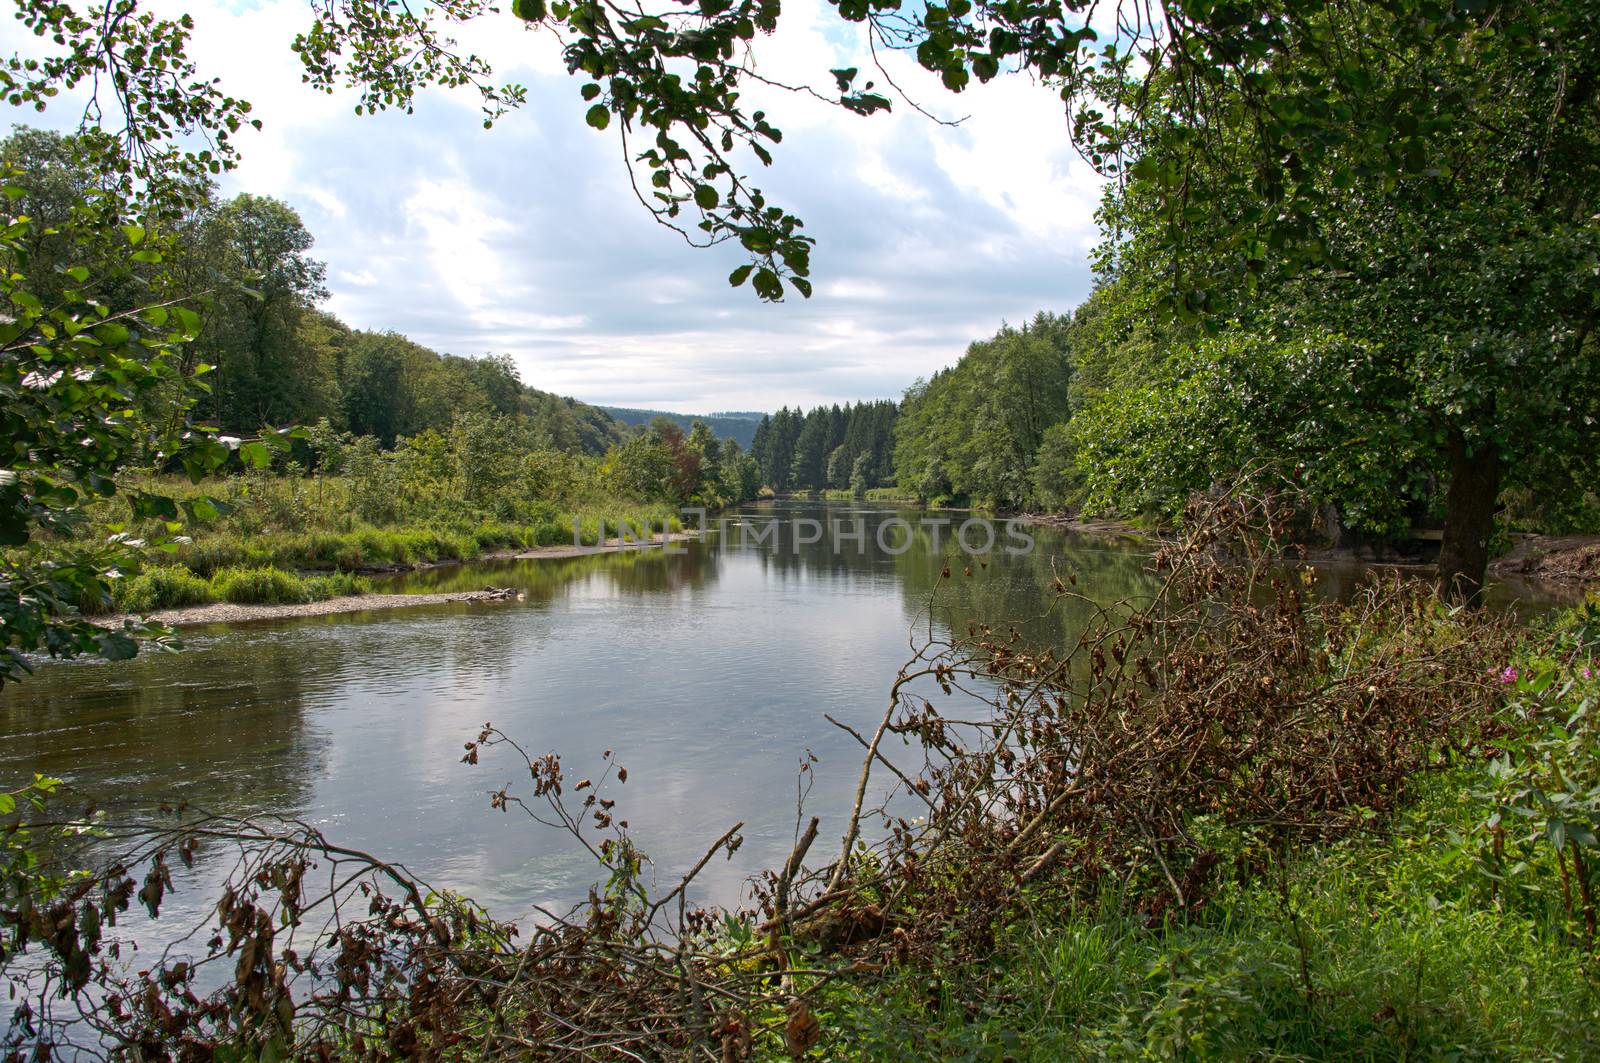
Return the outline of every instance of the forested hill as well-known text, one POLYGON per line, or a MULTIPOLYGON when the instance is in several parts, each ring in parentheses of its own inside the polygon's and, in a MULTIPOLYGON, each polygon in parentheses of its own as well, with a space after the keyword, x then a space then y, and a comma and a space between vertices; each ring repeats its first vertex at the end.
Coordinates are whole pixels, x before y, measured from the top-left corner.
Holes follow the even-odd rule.
MULTIPOLYGON (((514 363, 508 355, 471 358, 440 354, 397 333, 351 330, 329 314, 307 310, 301 330, 322 353, 325 394, 282 405, 280 421, 308 423, 323 417, 356 435, 371 435, 386 446, 429 429, 447 430, 459 414, 478 413, 512 418, 529 426, 540 445, 566 452, 600 454, 627 434, 627 429, 599 408, 522 384, 514 363)), ((226 428, 236 419, 243 426, 251 423, 251 398, 263 412, 259 421, 273 422, 268 413, 278 412, 277 381, 237 372, 214 392, 218 419, 226 428)))
POLYGON ((664 417, 676 424, 685 432, 691 431, 694 421, 704 423, 718 438, 736 440, 742 449, 750 450, 757 429, 765 414, 761 412, 738 412, 716 413, 704 415, 675 413, 655 410, 611 407, 597 407, 601 411, 628 426, 646 426, 659 417, 664 417))
MULTIPOLYGON (((134 268, 120 288, 100 293, 115 308, 172 282, 184 290, 213 287, 210 297, 194 302, 198 333, 186 356, 191 366, 208 365, 196 414, 229 435, 247 436, 267 425, 313 425, 325 419, 333 429, 377 438, 384 448, 428 430, 448 431, 458 416, 475 414, 512 419, 539 445, 567 452, 602 453, 628 431, 596 407, 525 386, 509 356, 466 358, 436 352, 394 332, 354 330, 317 306, 326 296, 324 264, 310 255, 314 239, 294 209, 275 199, 244 194, 222 201, 207 183, 189 191, 195 206, 176 216, 150 219, 170 236, 164 254, 134 268)), ((0 163, 15 172, 24 192, 13 207, 36 223, 20 249, 39 280, 40 296, 53 306, 75 282, 64 269, 95 234, 96 217, 80 205, 98 182, 82 141, 50 132, 19 128, 0 144, 0 163)))

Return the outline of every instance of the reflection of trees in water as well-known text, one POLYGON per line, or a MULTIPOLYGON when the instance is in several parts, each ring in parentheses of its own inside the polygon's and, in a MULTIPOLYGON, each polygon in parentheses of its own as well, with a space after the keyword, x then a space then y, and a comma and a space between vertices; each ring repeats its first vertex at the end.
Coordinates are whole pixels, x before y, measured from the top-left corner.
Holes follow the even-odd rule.
MULTIPOLYGON (((1082 627, 1092 610, 1088 603, 1066 599, 1058 601, 1051 588, 1056 577, 1076 573, 1075 590, 1096 602, 1106 603, 1150 592, 1155 583, 1148 571, 1148 554, 1131 544, 1117 539, 1076 535, 1045 527, 1027 527, 1035 545, 1026 553, 1010 555, 1004 519, 993 519, 994 541, 989 552, 970 556, 957 543, 957 529, 970 513, 792 504, 733 512, 717 546, 721 550, 755 554, 765 574, 782 582, 803 574, 836 577, 843 575, 895 580, 902 592, 909 616, 925 615, 931 605, 937 625, 962 632, 969 622, 1012 623, 1033 640, 1056 643, 1082 627), (796 524, 808 520, 822 522, 821 541, 809 542, 817 526, 796 524), (949 522, 935 529, 922 522, 944 519, 949 522), (950 579, 940 578, 948 565, 950 579), (904 521, 907 528, 885 522, 904 521)), ((976 548, 988 537, 974 528, 966 541, 976 548)))
POLYGON ((968 555, 952 542, 948 532, 942 537, 940 553, 933 553, 931 536, 919 536, 919 547, 901 556, 896 571, 909 610, 925 613, 931 608, 934 621, 949 629, 964 633, 969 623, 1010 624, 1031 641, 1043 645, 1057 645, 1081 631, 1094 610, 1090 602, 1105 604, 1150 593, 1155 584, 1148 567, 1148 554, 1118 541, 1066 534, 1054 529, 1034 527, 1027 530, 1036 539, 1032 551, 1013 555, 1000 548, 983 555, 968 555), (1059 597, 1052 588, 1057 577, 1067 584, 1073 576, 1072 589, 1091 601, 1059 597))
POLYGON ((712 550, 701 544, 681 544, 682 553, 656 549, 613 555, 620 563, 599 573, 613 588, 630 593, 670 593, 682 590, 704 590, 716 582, 717 568, 712 550))
POLYGON ((48 666, 0 697, 0 785, 38 772, 66 778, 72 791, 107 807, 146 811, 165 801, 184 801, 222 813, 244 815, 302 807, 313 777, 322 773, 323 744, 305 733, 302 674, 327 674, 326 664, 307 660, 307 654, 337 652, 332 642, 266 637, 231 639, 175 657, 153 653, 125 663, 48 666))
POLYGON ((700 589, 711 585, 716 579, 715 562, 710 549, 701 543, 676 543, 670 552, 661 548, 626 550, 568 558, 548 558, 475 563, 423 571, 376 582, 375 590, 384 593, 450 593, 479 590, 487 586, 512 587, 524 593, 528 603, 545 604, 579 586, 608 586, 626 592, 670 592, 681 588, 700 589))

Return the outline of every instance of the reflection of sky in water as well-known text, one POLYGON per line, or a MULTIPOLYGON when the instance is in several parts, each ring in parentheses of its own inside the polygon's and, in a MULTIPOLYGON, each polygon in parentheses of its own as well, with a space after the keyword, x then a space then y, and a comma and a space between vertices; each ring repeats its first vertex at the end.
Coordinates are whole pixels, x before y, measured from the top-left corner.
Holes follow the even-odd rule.
MULTIPOLYGON (((244 814, 273 809, 305 817, 339 842, 401 862, 432 883, 474 895, 504 917, 522 917, 534 903, 563 907, 584 895, 595 869, 570 841, 511 813, 490 812, 485 791, 507 785, 532 798, 526 774, 498 752, 474 768, 459 763, 463 744, 491 720, 536 755, 559 750, 572 780, 599 773, 606 748, 629 770, 629 783, 610 789, 636 840, 670 882, 734 821, 745 820, 745 844, 733 861, 713 860, 703 880, 702 898, 737 902, 744 879, 787 855, 795 829, 796 767, 808 748, 820 758, 807 811, 824 816, 818 857, 841 832, 861 754, 853 739, 825 723, 824 712, 866 731, 875 726, 896 673, 910 655, 910 626, 925 615, 944 563, 922 536, 912 550, 894 557, 879 550, 870 532, 894 511, 859 506, 870 533, 863 549, 849 541, 838 554, 826 542, 796 548, 791 534, 759 548, 733 534, 671 555, 658 551, 434 570, 397 581, 415 590, 517 585, 524 602, 449 605, 191 632, 185 654, 143 656, 130 663, 51 665, 0 698, 0 785, 37 771, 61 775, 108 807, 134 810, 177 796, 216 811, 244 814)), ((1051 574, 1074 569, 1079 592, 1111 600, 1148 588, 1140 557, 1126 546, 1035 529, 1039 549, 1024 558, 993 554, 967 578, 964 559, 944 544, 953 572, 932 613, 939 623, 1016 622, 1033 638, 1059 640, 1084 622, 1082 607, 1046 615, 1051 574)), ((799 504, 751 510, 752 519, 817 515, 821 508, 799 504)), ((205 903, 179 879, 179 907, 205 903)))

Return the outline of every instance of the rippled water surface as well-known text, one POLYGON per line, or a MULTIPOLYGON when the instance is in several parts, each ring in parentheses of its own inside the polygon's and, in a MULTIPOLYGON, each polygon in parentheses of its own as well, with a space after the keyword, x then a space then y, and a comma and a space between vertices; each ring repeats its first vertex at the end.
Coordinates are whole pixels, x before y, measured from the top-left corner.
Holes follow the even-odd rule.
POLYGON ((34 677, 0 695, 0 786, 37 771, 59 775, 109 809, 146 810, 171 799, 234 815, 278 811, 316 823, 334 840, 397 860, 429 881, 473 895, 504 917, 521 918, 536 904, 564 905, 582 897, 595 871, 569 841, 515 816, 489 811, 486 791, 527 779, 510 760, 489 757, 477 768, 460 763, 462 744, 490 720, 536 754, 559 750, 574 777, 594 773, 608 748, 630 772, 618 809, 666 877, 682 870, 734 821, 744 820, 746 842, 733 861, 712 863, 702 891, 712 900, 736 901, 744 879, 786 855, 795 831, 796 766, 809 749, 819 758, 807 810, 824 816, 824 838, 837 835, 860 762, 856 742, 824 721, 824 712, 861 729, 875 727, 891 683, 919 635, 972 619, 1014 623, 1034 638, 1062 640, 1083 614, 1048 608, 1051 573, 1073 569, 1085 594, 1110 600, 1149 590, 1141 553, 1129 543, 1033 528, 1037 547, 1023 556, 992 552, 968 576, 946 528, 938 551, 926 526, 904 552, 883 549, 875 532, 882 521, 938 516, 879 508, 779 503, 735 512, 722 532, 673 554, 660 551, 477 565, 410 575, 397 583, 411 591, 514 585, 524 601, 422 607, 190 631, 180 655, 147 655, 126 663, 44 664, 34 677), (797 542, 796 518, 864 524, 864 538, 797 542), (777 538, 756 543, 751 533, 782 519, 777 538))

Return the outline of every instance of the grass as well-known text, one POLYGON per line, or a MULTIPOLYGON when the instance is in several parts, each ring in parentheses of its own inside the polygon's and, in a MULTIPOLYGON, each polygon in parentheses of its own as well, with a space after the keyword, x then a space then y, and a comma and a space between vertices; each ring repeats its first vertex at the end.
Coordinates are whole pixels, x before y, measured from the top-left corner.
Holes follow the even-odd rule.
POLYGON ((149 569, 117 586, 114 595, 114 608, 131 613, 143 613, 223 602, 238 604, 301 604, 333 598, 364 594, 370 590, 370 583, 362 577, 346 573, 306 576, 269 567, 227 568, 219 571, 208 580, 181 566, 165 566, 149 569))
MULTIPOLYGON (((169 477, 149 478, 143 485, 190 506, 207 497, 222 502, 220 515, 186 523, 187 540, 140 573, 117 586, 112 608, 140 613, 227 601, 238 604, 297 604, 363 592, 367 585, 349 574, 477 558, 500 551, 600 542, 602 524, 607 538, 614 538, 623 522, 635 531, 681 530, 681 523, 670 506, 596 497, 560 508, 544 500, 510 506, 516 519, 504 519, 442 496, 413 499, 406 521, 379 526, 356 517, 353 485, 339 477, 311 480, 280 476, 246 476, 193 484, 169 477)), ((99 538, 119 530, 154 541, 169 531, 160 521, 136 521, 115 501, 95 512, 86 536, 99 538)), ((86 611, 106 611, 100 602, 86 611)))
POLYGON ((1291 857, 1285 871, 1231 886, 1189 921, 1151 929, 1113 896, 1093 910, 1052 910, 1044 897, 1005 934, 991 964, 953 971, 927 965, 833 990, 825 1010, 830 1057, 855 1060, 1324 1059, 1600 1059, 1600 994, 1557 909, 1495 902, 1469 834, 1485 813, 1467 794, 1481 768, 1465 768, 1427 783, 1424 795, 1405 812, 1390 835, 1316 848, 1291 857))
MULTIPOLYGON (((190 538, 168 559, 206 580, 228 569, 276 568, 289 573, 370 571, 444 561, 467 561, 488 553, 574 543, 595 544, 603 521, 610 538, 623 521, 634 529, 682 528, 673 507, 606 497, 582 497, 560 505, 548 500, 509 500, 493 512, 438 493, 405 496, 399 520, 376 523, 360 517, 361 486, 343 477, 307 478, 293 476, 247 475, 193 484, 174 477, 146 477, 138 486, 173 498, 185 510, 210 499, 220 504, 217 517, 186 520, 183 530, 190 538)), ((117 531, 155 542, 169 531, 160 519, 134 520, 120 496, 93 509, 85 537, 100 539, 117 531)), ((182 597, 170 586, 167 595, 182 597)))

